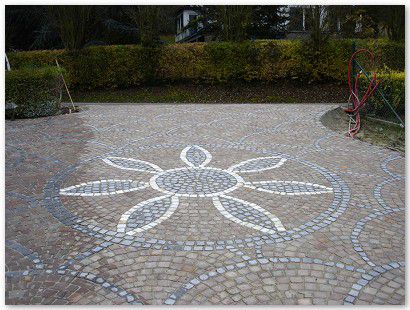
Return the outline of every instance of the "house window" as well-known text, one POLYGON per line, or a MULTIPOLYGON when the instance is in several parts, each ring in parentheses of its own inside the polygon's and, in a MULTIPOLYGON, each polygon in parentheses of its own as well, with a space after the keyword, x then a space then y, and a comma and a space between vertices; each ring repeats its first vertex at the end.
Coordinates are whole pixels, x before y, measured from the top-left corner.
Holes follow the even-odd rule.
POLYGON ((177 34, 178 33, 179 33, 183 27, 183 15, 181 15, 183 14, 179 15, 176 21, 177 34))

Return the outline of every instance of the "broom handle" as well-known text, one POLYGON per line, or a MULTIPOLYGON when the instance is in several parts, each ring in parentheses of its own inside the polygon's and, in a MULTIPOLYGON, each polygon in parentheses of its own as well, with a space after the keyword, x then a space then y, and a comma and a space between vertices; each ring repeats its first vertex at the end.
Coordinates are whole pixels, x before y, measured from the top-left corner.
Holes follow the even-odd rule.
POLYGON ((5 52, 6 66, 7 71, 11 71, 11 67, 6 53, 5 52))
MULTIPOLYGON (((75 107, 69 91, 63 75, 61 71, 61 74, 63 81, 64 84, 69 97, 73 107, 74 110, 75 108, 75 107)), ((60 68, 59 64, 56 58, 55 60, 57 65, 60 70, 60 68)))

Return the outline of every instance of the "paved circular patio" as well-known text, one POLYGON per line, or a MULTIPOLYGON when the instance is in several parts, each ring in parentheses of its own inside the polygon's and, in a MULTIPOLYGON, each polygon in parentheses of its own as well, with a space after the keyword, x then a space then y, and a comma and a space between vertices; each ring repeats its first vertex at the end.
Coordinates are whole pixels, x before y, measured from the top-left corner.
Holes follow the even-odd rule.
POLYGON ((11 304, 356 304, 404 304, 405 284, 405 220, 404 157, 396 152, 347 138, 324 127, 319 118, 335 106, 286 104, 270 105, 245 104, 207 105, 90 105, 82 113, 30 120, 6 121, 6 303, 11 304))

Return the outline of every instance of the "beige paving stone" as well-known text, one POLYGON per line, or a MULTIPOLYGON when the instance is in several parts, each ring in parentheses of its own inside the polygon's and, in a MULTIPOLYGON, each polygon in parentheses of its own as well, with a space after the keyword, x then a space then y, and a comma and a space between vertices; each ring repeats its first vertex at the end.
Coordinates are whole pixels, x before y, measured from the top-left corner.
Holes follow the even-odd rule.
POLYGON ((405 304, 405 159, 403 154, 356 140, 349 139, 324 127, 320 121, 321 116, 335 106, 328 105, 280 104, 152 105, 91 105, 79 113, 34 119, 6 121, 5 168, 6 304, 213 304, 291 304, 405 304))

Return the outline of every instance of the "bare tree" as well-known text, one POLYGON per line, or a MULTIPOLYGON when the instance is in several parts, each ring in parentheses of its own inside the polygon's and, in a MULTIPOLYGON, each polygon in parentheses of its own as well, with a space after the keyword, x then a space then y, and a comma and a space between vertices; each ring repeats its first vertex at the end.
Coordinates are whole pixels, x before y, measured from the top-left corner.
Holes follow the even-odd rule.
POLYGON ((220 7, 220 12, 222 23, 222 27, 223 39, 229 41, 241 41, 246 39, 248 30, 251 20, 251 15, 252 11, 250 6, 232 5, 226 5, 220 7))
POLYGON ((323 44, 328 38, 328 35, 330 27, 328 10, 327 6, 315 5, 307 7, 307 27, 310 32, 310 38, 312 42, 314 49, 320 51, 323 44))
POLYGON ((49 6, 49 13, 52 20, 59 32, 59 34, 64 45, 67 49, 74 50, 82 48, 90 38, 96 19, 96 15, 92 6, 65 5, 61 6, 49 6))
POLYGON ((139 32, 142 45, 148 47, 153 47, 159 44, 159 38, 161 27, 164 21, 164 13, 161 6, 149 5, 139 5, 137 6, 131 6, 126 8, 125 10, 127 14, 137 27, 139 32))
POLYGON ((397 41, 404 41, 405 37, 405 8, 402 4, 402 6, 388 6, 385 17, 384 24, 388 35, 390 39, 397 41))
POLYGON ((223 5, 219 6, 203 6, 198 8, 201 12, 200 16, 191 22, 187 27, 195 29, 200 22, 204 27, 204 32, 208 35, 212 36, 215 39, 225 41, 241 41, 248 38, 252 19, 252 6, 234 5, 223 5))

